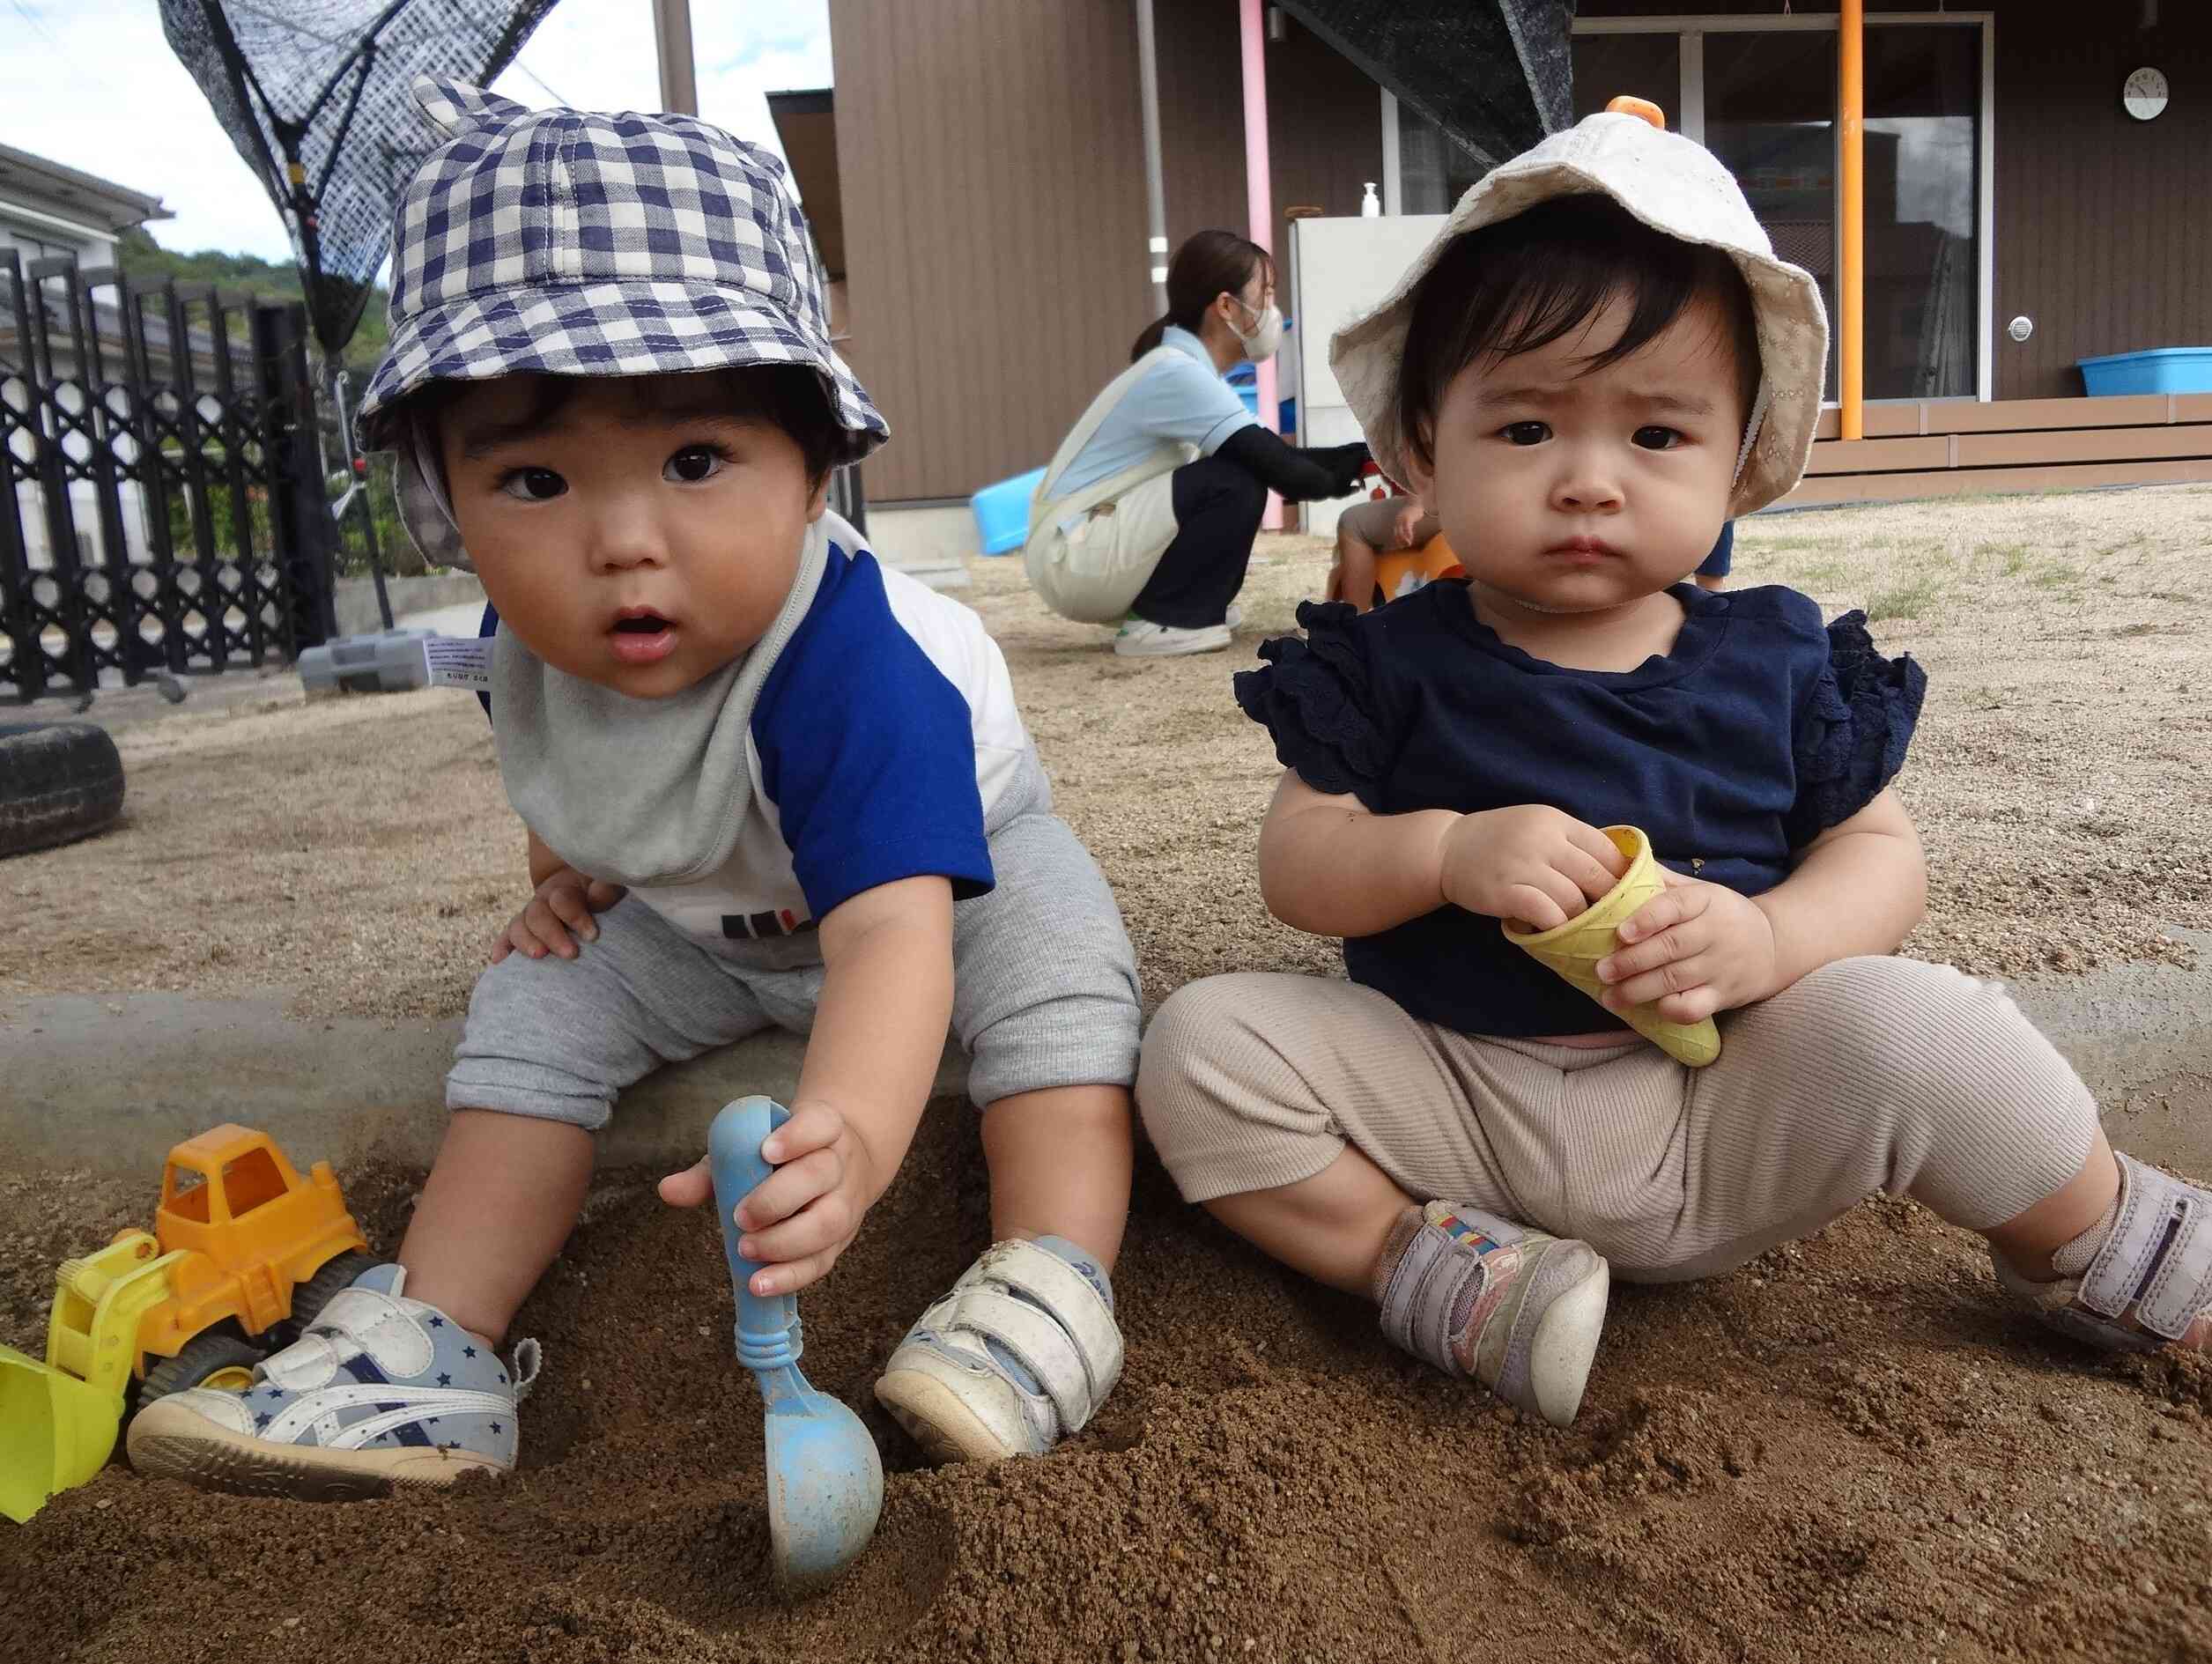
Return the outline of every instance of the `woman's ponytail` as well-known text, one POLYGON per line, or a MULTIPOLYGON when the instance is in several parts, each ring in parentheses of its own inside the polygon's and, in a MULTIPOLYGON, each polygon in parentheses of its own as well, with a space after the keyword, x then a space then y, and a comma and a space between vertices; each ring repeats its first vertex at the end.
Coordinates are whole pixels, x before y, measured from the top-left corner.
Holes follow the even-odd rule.
POLYGON ((1172 324, 1196 333, 1208 308, 1220 293, 1240 294, 1256 270, 1264 266, 1272 279, 1273 263, 1267 252, 1247 240, 1226 230, 1210 229, 1196 232, 1180 247, 1169 265, 1166 285, 1170 310, 1140 333, 1131 350, 1132 363, 1161 344, 1165 329, 1172 324))

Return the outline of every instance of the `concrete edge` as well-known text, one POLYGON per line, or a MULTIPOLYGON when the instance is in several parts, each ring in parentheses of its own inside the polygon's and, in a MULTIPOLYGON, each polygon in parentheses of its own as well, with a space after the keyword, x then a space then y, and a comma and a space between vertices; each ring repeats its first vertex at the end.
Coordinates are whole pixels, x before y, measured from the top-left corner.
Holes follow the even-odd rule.
MULTIPOLYGON (((395 1022, 288 1017, 280 991, 218 1002, 166 993, 0 999, 0 1143, 12 1168, 142 1172, 174 1143, 227 1119, 269 1130, 296 1160, 377 1156, 426 1167, 443 1134, 443 1078, 462 1028, 461 1020, 395 1022)), ((2132 964, 2080 977, 2026 978, 2011 984, 2014 997, 2097 1093, 2113 1143, 2143 1157, 2211 1177, 2212 1171, 2212 933, 2172 932, 2199 953, 2199 968, 2132 964)), ((687 1164, 698 1157, 706 1124, 725 1101, 754 1091, 788 1100, 796 1086, 805 1044, 799 1036, 772 1031, 649 1077, 625 1095, 602 1139, 602 1160, 612 1164, 687 1164)), ((932 1092, 938 1097, 964 1092, 966 1060, 949 1042, 932 1092)))
MULTIPOLYGON (((445 1125, 443 1080, 462 1028, 461 1020, 395 1022, 288 1017, 280 995, 217 1002, 170 994, 48 996, 0 1002, 0 1056, 5 1059, 0 1139, 10 1167, 144 1173, 172 1144, 226 1120, 267 1130, 298 1164, 325 1157, 339 1166, 371 1155, 425 1168, 436 1152, 445 1125)), ((803 1038, 773 1030, 655 1074, 625 1094, 599 1140, 603 1163, 687 1165, 699 1157, 712 1114, 730 1099, 758 1091, 788 1103, 795 1091, 805 1050, 803 1038)), ((956 1046, 945 1048, 932 1098, 964 1094, 967 1063, 956 1046)))

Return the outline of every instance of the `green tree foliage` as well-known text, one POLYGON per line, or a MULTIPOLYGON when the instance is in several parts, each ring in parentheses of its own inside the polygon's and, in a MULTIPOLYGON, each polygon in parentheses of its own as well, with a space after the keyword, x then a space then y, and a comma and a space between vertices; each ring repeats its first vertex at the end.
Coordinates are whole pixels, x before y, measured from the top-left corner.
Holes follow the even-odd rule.
MULTIPOLYGON (((188 253, 162 248, 142 227, 132 227, 121 233, 120 264, 130 276, 218 285, 226 288, 300 299, 304 292, 297 268, 288 263, 271 263, 252 255, 206 249, 188 253)), ((344 353, 344 366, 351 373, 357 384, 365 381, 383 351, 388 340, 387 311, 389 298, 381 285, 373 291, 358 328, 344 353)))

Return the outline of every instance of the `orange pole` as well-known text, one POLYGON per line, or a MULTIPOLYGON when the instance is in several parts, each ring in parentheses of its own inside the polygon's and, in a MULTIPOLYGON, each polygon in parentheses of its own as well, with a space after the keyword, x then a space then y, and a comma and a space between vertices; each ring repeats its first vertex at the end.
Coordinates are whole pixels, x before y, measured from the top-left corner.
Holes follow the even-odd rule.
POLYGON ((1839 79, 1838 100, 1842 233, 1838 281, 1840 437, 1848 441, 1863 438, 1864 221, 1863 112, 1864 105, 1864 0, 1841 0, 1839 27, 1839 79))

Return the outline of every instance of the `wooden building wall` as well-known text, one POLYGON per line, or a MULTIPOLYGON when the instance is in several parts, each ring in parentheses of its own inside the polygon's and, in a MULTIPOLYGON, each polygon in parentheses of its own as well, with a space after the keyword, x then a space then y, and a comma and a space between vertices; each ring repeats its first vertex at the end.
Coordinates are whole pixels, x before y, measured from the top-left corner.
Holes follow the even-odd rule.
POLYGON ((2164 0, 2154 34, 2137 33, 2140 4, 2079 7, 2014 2, 1997 7, 1995 85, 1995 398, 2053 398, 2083 392, 2076 359, 2158 346, 2212 345, 2212 10, 2199 0, 2164 0), (2147 124, 2126 115, 2120 93, 2127 73, 2148 63, 2165 71, 2171 93, 2166 112, 2147 124), (2031 317, 2036 331, 2026 344, 2012 343, 2002 329, 2016 314, 2031 317))
MULTIPOLYGON (((1095 392, 1121 368, 1151 311, 1134 9, 1124 0, 832 0, 830 8, 850 334, 846 353, 891 424, 892 440, 866 470, 871 501, 952 499, 1044 462, 1095 392)), ((1181 0, 1157 6, 1169 242, 1208 226, 1246 226, 1241 89, 1234 0, 1181 0)), ((1299 203, 1355 214, 1362 180, 1380 178, 1380 100, 1375 85, 1322 42, 1298 27, 1268 50, 1276 248, 1284 244, 1281 211, 1299 203)))
MULTIPOLYGON (((1128 0, 831 0, 836 119, 849 280, 851 359, 891 421, 895 440, 868 472, 874 499, 951 499, 1043 462, 1150 315, 1133 11, 1128 0)), ((1995 17, 1994 381, 2000 400, 2079 395, 2078 357, 2212 340, 2212 4, 2163 0, 2157 32, 2141 33, 2139 0, 2092 9, 2045 0, 1984 0, 1995 17), (2166 70, 2173 101, 2156 122, 2134 122, 2119 104, 2123 75, 2145 62, 2166 70), (2001 325, 2019 314, 2036 322, 2030 343, 2010 343, 2001 325)), ((1203 226, 1245 225, 1240 78, 1234 0, 1180 0, 1157 5, 1170 245, 1203 226)), ((1356 213, 1362 181, 1380 177, 1380 98, 1372 82, 1297 25, 1267 49, 1276 247, 1288 207, 1356 213)), ((1581 0, 1582 16, 1773 11, 1773 0, 1581 0)), ((1923 9, 1927 0, 1869 0, 1869 11, 1923 9)), ((1833 12, 1835 0, 1798 0, 1795 12, 1833 12)))
POLYGON ((1146 300, 1144 192, 1132 11, 1120 0, 832 0, 830 10, 853 366, 887 418, 892 439, 865 471, 871 500, 951 498, 1044 462, 1094 388, 1096 366, 1122 359, 1146 300))

